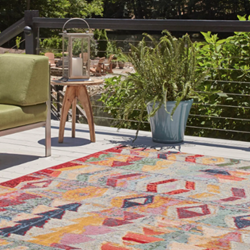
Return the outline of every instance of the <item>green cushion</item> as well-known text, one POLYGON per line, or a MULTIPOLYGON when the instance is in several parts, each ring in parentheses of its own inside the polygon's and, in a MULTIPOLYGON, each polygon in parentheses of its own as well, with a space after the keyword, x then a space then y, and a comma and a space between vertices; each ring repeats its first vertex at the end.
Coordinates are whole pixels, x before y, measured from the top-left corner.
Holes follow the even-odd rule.
POLYGON ((32 106, 26 106, 22 107, 20 106, 8 105, 0 104, 0 130, 4 130, 7 129, 21 126, 39 122, 46 121, 46 104, 40 104, 32 106))
POLYGON ((48 58, 44 56, 35 55, 17 54, 12 54, 9 53, 0 55, 0 104, 9 104, 25 106, 38 104, 46 102, 48 99, 49 77, 49 67, 48 58))

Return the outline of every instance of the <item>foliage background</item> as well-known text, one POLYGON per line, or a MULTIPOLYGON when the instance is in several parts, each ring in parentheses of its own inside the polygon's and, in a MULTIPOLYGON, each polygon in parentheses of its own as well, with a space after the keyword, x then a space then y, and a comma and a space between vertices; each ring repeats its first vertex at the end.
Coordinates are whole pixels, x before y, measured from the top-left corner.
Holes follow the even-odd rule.
MULTIPOLYGON (((207 79, 200 90, 206 99, 204 105, 199 104, 193 105, 191 112, 196 116, 190 116, 188 122, 189 126, 199 126, 209 128, 222 129, 217 131, 206 129, 202 130, 187 128, 186 133, 192 135, 223 138, 241 140, 250 140, 250 135, 232 131, 249 131, 250 122, 246 120, 250 118, 250 109, 249 105, 250 101, 250 32, 235 32, 235 34, 224 39, 219 39, 216 34, 212 35, 211 32, 203 33, 205 41, 197 43, 197 58, 199 65, 199 71, 203 72, 205 68, 208 72, 207 79), (213 90, 219 90, 223 92, 223 95, 206 95, 213 90)), ((246 20, 245 17, 237 16, 241 21, 246 20)))
MULTIPOLYGON (((198 43, 199 49, 198 58, 201 68, 205 68, 209 70, 209 79, 205 82, 200 90, 205 96, 211 90, 221 90, 228 94, 221 96, 207 96, 205 100, 205 105, 194 104, 188 122, 187 134, 246 140, 250 139, 247 134, 234 133, 232 130, 248 130, 250 123, 244 119, 250 119, 249 108, 249 69, 250 65, 249 61, 249 41, 250 37, 249 33, 244 33, 226 34, 225 39, 219 39, 220 35, 218 36, 207 33, 203 33, 206 42, 198 43), (203 129, 198 130, 191 127, 200 126, 211 128, 220 128, 224 131, 214 131, 203 129), (225 105, 231 105, 231 108, 225 108, 225 105), (217 118, 224 117, 225 119, 217 118)), ((250 15, 250 0, 169 0, 70 0, 0 0, 0 32, 4 30, 20 19, 24 17, 24 10, 29 9, 39 10, 40 17, 50 17, 61 18, 68 17, 129 18, 141 18, 148 19, 152 18, 163 19, 203 19, 236 20, 238 15, 250 15)), ((105 50, 107 44, 106 34, 100 32, 96 36, 106 41, 97 44, 99 49, 105 50)), ((22 40, 19 36, 2 47, 11 47, 22 40)), ((55 48, 61 48, 59 39, 55 37, 50 41, 44 41, 50 43, 54 43, 55 48)), ((43 29, 41 36, 46 37, 52 37, 53 33, 49 30, 43 29)), ((148 129, 147 124, 144 129, 148 129)), ((58 34, 58 30, 54 34, 58 34)))
POLYGON ((236 20, 238 15, 250 15, 250 1, 246 0, 192 0, 138 0, 10 0, 1 0, 0 9, 0 31, 2 31, 23 17, 25 9, 39 10, 41 17, 67 18, 72 17, 93 17, 116 18, 121 18, 170 19, 209 19, 232 20, 236 20))
MULTIPOLYGON (((187 125, 186 134, 216 138, 232 139, 244 141, 250 141, 249 133, 240 132, 243 131, 249 132, 250 121, 250 105, 250 33, 246 32, 235 32, 234 35, 230 36, 225 39, 221 39, 215 34, 201 32, 204 37, 204 41, 199 42, 195 42, 196 50, 196 59, 198 64, 197 73, 206 72, 206 77, 197 90, 199 94, 203 96, 202 102, 195 100, 191 110, 187 125), (210 94, 215 91, 218 94, 210 94)), ((133 96, 130 90, 134 88, 133 82, 125 81, 120 84, 116 83, 121 81, 121 78, 114 77, 107 80, 106 85, 107 92, 103 94, 101 100, 105 105, 105 110, 118 120, 114 121, 115 126, 134 129, 138 129, 138 123, 130 121, 139 120, 139 110, 140 106, 131 109, 129 116, 124 118, 131 120, 127 122, 120 114, 120 109, 132 102, 130 97, 133 96)), ((147 88, 151 85, 146 80, 142 88, 147 88)), ((143 123, 141 129, 149 130, 147 124, 143 123)), ((240 20, 245 21, 246 17, 238 16, 240 20)), ((145 123, 147 120, 146 111, 143 117, 145 123)), ((141 59, 144 66, 147 63, 141 59)), ((134 90, 139 92, 139 88, 134 90)))
MULTIPOLYGON (((39 10, 39 14, 41 17, 60 18, 83 17, 81 18, 101 17, 103 14, 103 0, 28 0, 0 0, 0 32, 4 30, 19 20, 24 17, 24 13, 28 5, 31 10, 39 10), (30 4, 27 3, 30 2, 30 4)), ((41 29, 40 37, 48 37, 52 36, 56 34, 58 35, 58 31, 54 31, 49 29, 41 29)), ((16 43, 14 38, 2 47, 11 47, 16 43)))
POLYGON ((152 18, 161 19, 203 19, 222 19, 220 20, 230 19, 232 20, 237 19, 237 15, 250 14, 250 2, 247 0, 180 0, 143 0, 104 0, 104 11, 103 13, 104 17, 111 17, 118 18, 125 17, 132 18, 144 18, 148 19, 152 18))
MULTIPOLYGON (((250 1, 246 0, 190 0, 121 0, 10 0, 0 0, 0 32, 4 30, 19 20, 24 17, 24 12, 26 9, 39 10, 40 17, 63 18, 79 17, 86 18, 94 18, 98 17, 111 18, 124 18, 147 19, 208 19, 233 20, 237 19, 237 15, 250 15, 250 1)), ((42 29, 40 36, 45 38, 59 33, 58 32, 47 29, 42 29)), ((15 45, 15 39, 13 39, 2 47, 11 47, 15 45)), ((99 45, 105 47, 105 41, 99 45)))

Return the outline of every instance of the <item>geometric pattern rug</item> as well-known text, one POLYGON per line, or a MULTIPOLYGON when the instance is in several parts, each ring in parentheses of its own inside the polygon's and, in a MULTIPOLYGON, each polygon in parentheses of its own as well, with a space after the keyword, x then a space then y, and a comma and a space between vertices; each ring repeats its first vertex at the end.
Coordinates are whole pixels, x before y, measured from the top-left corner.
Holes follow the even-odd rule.
POLYGON ((93 250, 164 250, 168 249, 207 250, 250 249, 250 162, 219 157, 190 154, 167 149, 138 148, 120 146, 106 150, 75 160, 49 168, 6 182, 0 183, 0 249, 35 250, 63 249, 68 250, 82 249, 93 250))

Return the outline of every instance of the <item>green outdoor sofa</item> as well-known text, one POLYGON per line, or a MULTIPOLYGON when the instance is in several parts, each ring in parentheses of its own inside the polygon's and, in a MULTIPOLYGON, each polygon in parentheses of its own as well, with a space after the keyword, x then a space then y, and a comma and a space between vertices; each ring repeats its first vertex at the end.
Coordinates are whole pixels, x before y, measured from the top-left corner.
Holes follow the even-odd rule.
POLYGON ((0 136, 2 136, 18 132, 43 126, 45 126, 45 156, 51 156, 51 140, 50 101, 50 86, 49 63, 47 57, 38 55, 12 54, 9 53, 0 55, 0 136))

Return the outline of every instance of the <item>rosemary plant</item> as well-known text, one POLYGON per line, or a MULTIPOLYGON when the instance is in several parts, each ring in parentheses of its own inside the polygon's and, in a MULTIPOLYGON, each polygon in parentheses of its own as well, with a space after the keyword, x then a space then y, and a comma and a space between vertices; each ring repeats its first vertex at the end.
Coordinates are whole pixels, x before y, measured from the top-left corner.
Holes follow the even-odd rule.
POLYGON ((131 73, 123 80, 117 77, 106 81, 106 90, 101 99, 107 107, 108 111, 116 115, 116 127, 121 128, 131 118, 138 121, 137 128, 137 135, 142 122, 155 114, 162 104, 168 113, 167 101, 176 101, 175 108, 171 111, 171 116, 181 101, 190 99, 200 97, 195 88, 201 83, 204 78, 204 74, 197 73, 196 53, 194 45, 187 34, 178 39, 174 37, 168 32, 164 30, 164 34, 158 42, 151 36, 145 33, 144 37, 137 46, 131 45, 131 52, 128 56, 128 61, 131 62, 135 70, 135 73, 131 73), (145 113, 147 103, 153 102, 153 111, 149 114, 145 113), (146 39, 150 39, 151 45, 150 47, 146 39))

